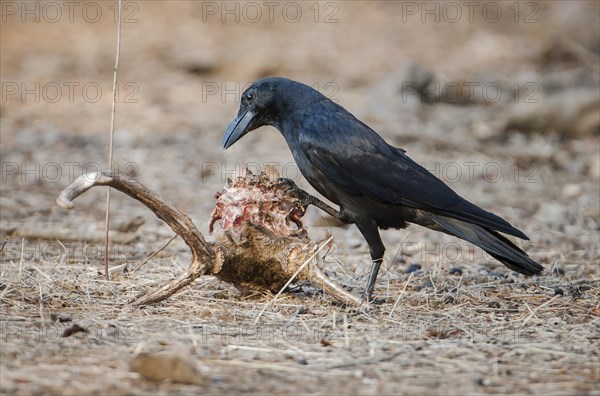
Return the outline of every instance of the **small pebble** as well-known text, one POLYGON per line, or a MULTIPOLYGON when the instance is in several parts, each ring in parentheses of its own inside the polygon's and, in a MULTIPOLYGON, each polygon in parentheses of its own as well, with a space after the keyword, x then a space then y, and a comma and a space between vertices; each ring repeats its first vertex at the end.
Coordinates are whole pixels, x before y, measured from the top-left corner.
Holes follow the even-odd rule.
POLYGON ((449 269, 449 274, 452 275, 462 275, 463 272, 461 268, 459 267, 453 267, 449 269))
POLYGON ((415 288, 417 291, 425 288, 432 287, 433 285, 431 281, 427 281, 420 285, 415 288))
POLYGON ((564 291, 563 289, 559 287, 555 287, 554 291, 555 293, 555 295, 562 295, 560 296, 564 295, 564 291))
POLYGON ((51 318, 53 321, 57 321, 61 323, 64 323, 72 321, 72 317, 68 314, 59 313, 61 314, 53 313, 51 313, 51 318))
POLYGON ((485 271, 488 275, 489 276, 496 278, 504 278, 508 277, 508 274, 503 272, 495 271, 490 270, 486 268, 485 271))
POLYGON ((449 304, 454 302, 455 300, 454 296, 452 294, 448 293, 446 294, 445 294, 443 299, 444 303, 449 304))
POLYGON ((81 332, 85 333, 89 332, 86 329, 75 323, 70 326, 71 327, 65 328, 65 329, 62 334, 61 337, 70 337, 70 336, 81 332))
POLYGON ((562 194, 565 199, 572 199, 580 195, 583 191, 583 186, 579 184, 575 184, 571 183, 570 184, 566 184, 562 189, 562 194))
POLYGON ((407 273, 413 273, 419 271, 417 270, 421 270, 422 266, 419 264, 410 264, 405 270, 404 272, 407 273))

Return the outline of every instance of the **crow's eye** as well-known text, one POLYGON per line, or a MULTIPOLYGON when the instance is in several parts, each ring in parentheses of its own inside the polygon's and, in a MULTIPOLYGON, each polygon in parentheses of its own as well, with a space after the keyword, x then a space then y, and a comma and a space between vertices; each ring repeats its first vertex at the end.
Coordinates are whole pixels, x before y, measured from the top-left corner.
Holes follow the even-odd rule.
POLYGON ((253 101, 254 99, 254 93, 252 92, 248 92, 243 95, 243 100, 245 103, 249 103, 253 101))

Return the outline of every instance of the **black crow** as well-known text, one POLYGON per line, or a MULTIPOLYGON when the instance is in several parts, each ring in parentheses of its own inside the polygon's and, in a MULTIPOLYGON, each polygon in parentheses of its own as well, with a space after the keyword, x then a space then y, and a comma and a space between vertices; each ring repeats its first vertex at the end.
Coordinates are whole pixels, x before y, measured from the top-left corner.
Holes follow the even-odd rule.
POLYGON ((309 86, 284 78, 263 78, 254 83, 242 94, 239 112, 228 127, 222 141, 222 149, 227 149, 247 133, 264 125, 270 125, 279 130, 285 139, 302 174, 318 192, 339 206, 339 211, 302 191, 305 204, 314 204, 346 223, 354 223, 369 244, 372 266, 366 289, 366 298, 370 300, 385 249, 379 234, 379 229, 404 228, 410 222, 461 238, 478 246, 512 270, 527 275, 540 274, 544 268, 499 232, 528 240, 527 236, 500 217, 484 210, 464 199, 431 173, 408 157, 404 150, 391 146, 378 134, 342 107, 309 86))

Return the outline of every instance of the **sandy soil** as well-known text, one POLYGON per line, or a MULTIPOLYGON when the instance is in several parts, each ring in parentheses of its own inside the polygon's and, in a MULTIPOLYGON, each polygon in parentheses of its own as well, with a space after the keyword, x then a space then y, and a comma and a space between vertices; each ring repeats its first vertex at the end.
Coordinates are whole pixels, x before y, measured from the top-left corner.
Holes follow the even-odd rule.
MULTIPOLYGON (((120 168, 133 167, 139 180, 191 216, 205 235, 216 192, 238 167, 246 165, 259 170, 271 163, 312 192, 298 173, 284 141, 274 129, 262 128, 223 153, 219 147, 221 136, 239 106, 238 98, 246 84, 266 75, 281 75, 305 82, 335 99, 470 200, 504 217, 532 238, 518 243, 547 268, 541 277, 523 278, 464 242, 416 226, 383 233, 388 252, 375 293, 385 302, 368 310, 345 308, 307 284, 284 294, 254 323, 259 311, 274 297, 269 293, 248 295, 207 276, 163 303, 141 309, 130 307, 128 300, 181 274, 191 256, 179 238, 137 270, 138 266, 172 237, 172 231, 140 204, 117 192, 112 194, 111 213, 113 226, 144 219, 133 242, 115 242, 111 247, 112 281, 103 280, 103 243, 85 236, 104 228, 105 191, 94 189, 79 199, 74 210, 64 211, 53 202, 63 188, 84 172, 106 169, 116 31, 113 1, 29 3, 3 1, 0 36, 2 95, 0 114, 2 170, 0 236, 8 239, 0 254, 1 392, 8 394, 401 394, 600 394, 600 273, 599 235, 600 213, 599 80, 600 6, 594 1, 462 2, 249 2, 125 2, 114 153, 120 168), (134 356, 143 352, 176 354, 197 365, 202 382, 194 385, 145 379, 129 367, 134 356), (17 236, 72 231, 78 241, 17 236), (88 331, 61 337, 75 323, 88 331)), ((311 208, 305 218, 313 241, 334 235, 335 247, 322 263, 328 274, 358 294, 366 282, 368 249, 355 227, 336 227, 322 214, 311 208)))

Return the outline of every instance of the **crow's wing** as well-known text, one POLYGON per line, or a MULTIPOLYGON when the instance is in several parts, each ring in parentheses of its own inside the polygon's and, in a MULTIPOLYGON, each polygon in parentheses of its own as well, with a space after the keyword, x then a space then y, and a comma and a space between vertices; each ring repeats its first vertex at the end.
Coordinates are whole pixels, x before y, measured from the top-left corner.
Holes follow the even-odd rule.
POLYGON ((462 198, 443 182, 407 156, 403 150, 395 148, 386 143, 380 136, 366 125, 349 114, 338 110, 332 113, 318 112, 304 121, 299 138, 301 148, 311 163, 335 185, 347 193, 357 196, 364 196, 378 202, 395 205, 400 205, 423 210, 472 223, 490 229, 527 239, 526 235, 498 216, 484 210, 462 198))

